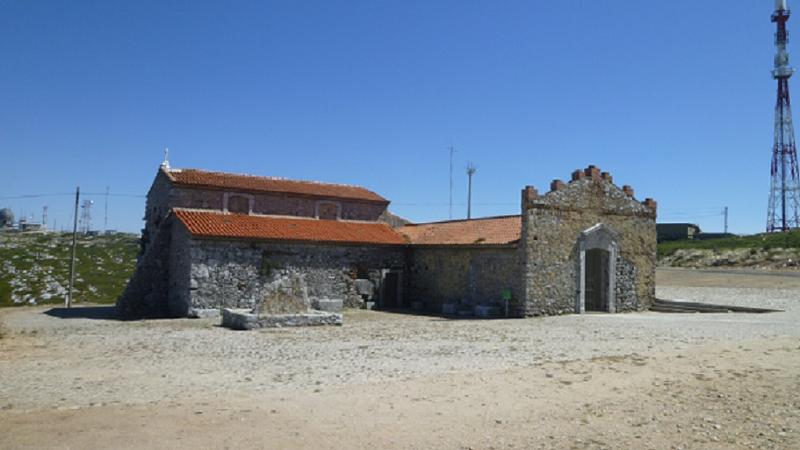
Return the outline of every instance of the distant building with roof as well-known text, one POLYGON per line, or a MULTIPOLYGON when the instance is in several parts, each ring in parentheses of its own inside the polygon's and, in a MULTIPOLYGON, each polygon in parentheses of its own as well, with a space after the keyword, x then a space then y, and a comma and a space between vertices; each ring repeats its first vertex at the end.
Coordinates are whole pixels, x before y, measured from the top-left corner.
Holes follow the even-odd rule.
POLYGON ((614 312, 647 309, 654 299, 656 203, 650 199, 638 202, 629 186, 617 187, 609 175, 593 166, 573 172, 570 183, 554 180, 548 193, 540 196, 534 187, 523 188, 520 215, 414 224, 388 212, 389 201, 364 187, 188 169, 172 169, 165 163, 159 170, 147 196, 144 226, 136 271, 116 305, 125 317, 187 317, 222 308, 241 308, 292 313, 291 296, 301 292, 315 306, 334 300, 352 308, 374 303, 382 308, 410 308, 451 313, 495 311, 503 305, 512 317, 592 311, 614 312))
POLYGON ((701 233, 700 225, 689 223, 659 223, 656 225, 657 233, 657 238, 658 242, 678 240, 689 240, 698 238, 701 233))

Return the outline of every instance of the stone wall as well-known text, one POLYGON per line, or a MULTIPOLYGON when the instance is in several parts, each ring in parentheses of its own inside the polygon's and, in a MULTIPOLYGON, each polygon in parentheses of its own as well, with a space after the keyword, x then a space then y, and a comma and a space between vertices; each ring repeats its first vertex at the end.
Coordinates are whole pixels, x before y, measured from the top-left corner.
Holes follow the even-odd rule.
MULTIPOLYGON (((257 193, 253 194, 240 192, 252 200, 252 214, 279 215, 310 217, 316 217, 322 208, 332 205, 336 207, 340 219, 351 220, 377 221, 386 209, 387 205, 382 203, 330 198, 318 198, 276 193, 257 193)), ((226 191, 231 198, 238 192, 209 189, 204 189, 181 187, 175 186, 172 195, 172 207, 179 207, 218 210, 224 210, 226 191)))
POLYGON ((381 281, 381 270, 393 268, 403 269, 405 259, 405 249, 401 247, 263 243, 189 239, 187 247, 191 264, 189 279, 189 303, 185 308, 205 309, 210 308, 256 308, 274 289, 275 285, 287 284, 287 280, 301 277, 304 281, 308 296, 313 303, 314 299, 342 299, 346 307, 359 307, 363 298, 356 293, 355 280, 359 278, 371 279, 376 287, 376 294, 381 281))
POLYGON ((122 294, 117 300, 116 307, 118 315, 123 319, 155 318, 169 316, 167 305, 168 286, 170 282, 170 262, 172 230, 173 225, 171 220, 167 220, 154 235, 155 236, 138 259, 135 271, 122 294))
POLYGON ((144 220, 145 224, 140 241, 140 258, 144 254, 151 242, 153 242, 163 223, 167 218, 171 210, 171 205, 174 200, 172 196, 171 184, 163 170, 159 170, 148 192, 146 200, 144 220))
POLYGON ((511 289, 513 301, 520 301, 522 297, 522 285, 521 281, 522 265, 519 252, 516 247, 419 247, 413 248, 409 261, 410 284, 409 289, 412 300, 424 302, 426 308, 439 311, 443 303, 459 302, 471 305, 501 305, 503 289, 511 289))
POLYGON ((640 203, 633 199, 633 191, 627 187, 623 190, 614 185, 607 174, 601 175, 590 167, 585 176, 576 174, 568 185, 556 180, 548 194, 540 197, 531 187, 523 191, 523 225, 521 245, 522 257, 528 261, 524 276, 524 302, 519 312, 523 315, 545 315, 576 312, 576 301, 580 292, 580 253, 578 242, 582 232, 598 224, 604 224, 616 237, 616 311, 644 310, 652 304, 655 296, 656 233, 655 224, 655 202, 650 200, 640 203))
MULTIPOLYGON (((372 298, 378 300, 385 269, 401 270, 405 305, 412 301, 423 302, 430 310, 457 301, 472 305, 500 304, 503 290, 511 290, 515 315, 526 316, 575 312, 581 301, 581 251, 586 249, 586 231, 599 224, 612 241, 613 287, 616 312, 647 309, 655 297, 656 207, 654 200, 635 201, 631 187, 616 187, 610 176, 591 166, 584 171, 576 171, 570 184, 555 179, 548 194, 541 196, 532 188, 523 189, 521 238, 518 246, 404 247, 200 240, 190 237, 182 225, 170 224, 169 207, 181 207, 223 210, 232 193, 172 186, 160 170, 148 194, 142 249, 135 274, 118 303, 120 313, 127 318, 191 315, 193 309, 263 308, 265 299, 279 294, 297 297, 301 289, 309 299, 340 299, 349 307, 360 306, 364 298, 356 291, 370 285, 355 280, 371 280, 373 288, 372 298)), ((236 208, 250 208, 254 213, 315 217, 323 204, 326 215, 336 213, 344 219, 386 220, 386 204, 275 194, 246 194, 236 197, 236 208)))
POLYGON ((192 266, 190 240, 191 242, 191 236, 183 225, 178 224, 172 227, 171 239, 171 243, 169 251, 169 276, 167 298, 167 310, 170 317, 185 317, 190 314, 191 298, 191 270, 192 266))

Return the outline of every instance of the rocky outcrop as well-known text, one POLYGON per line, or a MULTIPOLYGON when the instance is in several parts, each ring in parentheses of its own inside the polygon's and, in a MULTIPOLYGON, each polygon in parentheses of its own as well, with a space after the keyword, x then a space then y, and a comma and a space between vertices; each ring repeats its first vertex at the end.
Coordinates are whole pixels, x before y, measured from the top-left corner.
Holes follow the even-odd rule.
POLYGON ((698 268, 718 267, 741 268, 788 269, 800 269, 800 249, 794 248, 773 248, 769 249, 757 248, 743 248, 739 249, 680 249, 669 255, 659 258, 659 264, 663 266, 698 268))

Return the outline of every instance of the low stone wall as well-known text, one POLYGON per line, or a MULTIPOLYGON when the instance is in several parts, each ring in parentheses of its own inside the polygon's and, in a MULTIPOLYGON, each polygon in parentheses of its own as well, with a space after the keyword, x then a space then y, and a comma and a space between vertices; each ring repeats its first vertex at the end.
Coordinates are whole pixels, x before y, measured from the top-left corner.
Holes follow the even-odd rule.
POLYGON ((471 246, 469 247, 415 247, 410 258, 410 292, 412 300, 424 302, 426 310, 440 311, 443 304, 482 305, 501 304, 503 290, 512 290, 512 301, 520 301, 522 294, 520 255, 516 247, 489 247, 483 248, 471 246))
POLYGON ((189 284, 189 304, 183 305, 186 309, 227 308, 255 309, 262 304, 265 298, 272 296, 277 285, 285 284, 287 279, 301 278, 312 305, 316 299, 341 300, 346 307, 360 307, 363 300, 356 290, 354 281, 358 278, 367 278, 379 287, 381 280, 381 269, 404 268, 405 248, 398 247, 260 243, 190 239, 187 246, 190 263, 189 284))
POLYGON ((236 330, 249 330, 261 328, 273 328, 307 326, 338 325, 342 325, 343 321, 343 314, 318 311, 310 311, 305 313, 289 314, 258 314, 243 310, 222 309, 222 326, 236 330))

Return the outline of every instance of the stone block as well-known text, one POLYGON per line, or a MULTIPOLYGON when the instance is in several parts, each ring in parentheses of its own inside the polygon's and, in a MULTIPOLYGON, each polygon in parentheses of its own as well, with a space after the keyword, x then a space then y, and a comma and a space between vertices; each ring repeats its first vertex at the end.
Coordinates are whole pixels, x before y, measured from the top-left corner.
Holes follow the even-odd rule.
POLYGON ((501 311, 499 307, 495 306, 479 305, 475 305, 474 312, 477 317, 486 318, 495 318, 501 316, 501 311))
POLYGON ((371 310, 375 309, 375 302, 373 301, 367 301, 362 304, 363 309, 371 310))
POLYGON ((458 310, 458 314, 456 315, 463 317, 470 317, 475 315, 474 310, 473 308, 469 307, 460 307, 462 308, 458 310))
POLYGON ((266 286, 265 293, 261 301, 256 304, 255 312, 261 314, 301 314, 307 312, 311 305, 308 298, 306 285, 302 275, 293 274, 273 281, 270 285, 266 286))
POLYGON ((564 182, 560 179, 556 179, 551 182, 550 186, 550 190, 553 191, 557 191, 564 188, 566 186, 564 182))
POLYGON ((593 165, 589 165, 584 171, 585 176, 592 179, 593 180, 600 180, 601 178, 601 170, 595 166, 593 165))
POLYGON ((224 327, 236 330, 247 330, 252 328, 252 324, 255 320, 256 315, 252 314, 250 310, 230 309, 226 308, 222 310, 222 320, 221 325, 224 327))
POLYGON ((220 310, 215 308, 190 308, 187 315, 190 318, 211 318, 220 316, 220 310))
POLYGON ((644 202, 642 202, 643 205, 655 211, 657 208, 657 202, 651 198, 646 198, 644 202))
POLYGON ((356 279, 354 283, 355 287, 357 293, 362 296, 366 296, 371 299, 374 294, 374 285, 372 281, 368 279, 356 279))
POLYGON ((236 330, 249 330, 261 328, 274 328, 302 326, 342 325, 343 321, 342 314, 319 311, 312 311, 302 314, 255 314, 246 310, 223 309, 222 314, 222 326, 236 330))
POLYGON ((634 197, 634 188, 629 185, 624 185, 622 189, 625 194, 630 197, 634 197))
POLYGON ((442 305, 442 314, 447 315, 455 315, 459 313, 459 308, 460 304, 458 303, 445 303, 443 304, 442 305))
POLYGON ((311 303, 313 308, 317 310, 329 312, 341 312, 343 308, 344 303, 342 299, 337 299, 317 298, 313 299, 311 303))

